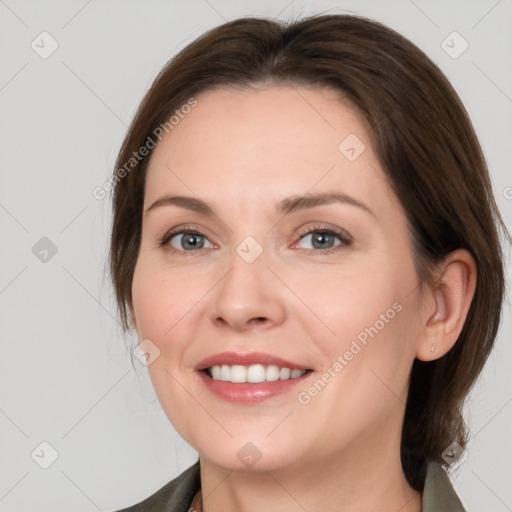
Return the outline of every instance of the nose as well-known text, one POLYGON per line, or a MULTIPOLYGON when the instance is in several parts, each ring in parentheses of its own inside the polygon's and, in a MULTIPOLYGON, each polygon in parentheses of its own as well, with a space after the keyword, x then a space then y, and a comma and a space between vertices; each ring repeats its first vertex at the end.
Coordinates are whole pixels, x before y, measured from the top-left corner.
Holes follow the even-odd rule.
POLYGON ((282 283, 267 266, 268 262, 264 252, 254 261, 250 263, 233 250, 230 267, 218 284, 212 302, 212 320, 218 327, 227 328, 240 332, 247 331, 255 328, 266 329, 280 325, 286 317, 285 294, 286 290, 282 283))

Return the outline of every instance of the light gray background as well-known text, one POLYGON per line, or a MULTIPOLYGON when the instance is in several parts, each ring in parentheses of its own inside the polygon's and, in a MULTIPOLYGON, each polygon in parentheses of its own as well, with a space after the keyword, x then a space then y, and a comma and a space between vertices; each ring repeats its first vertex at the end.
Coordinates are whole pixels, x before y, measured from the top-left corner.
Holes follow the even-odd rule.
MULTIPOLYGON (((110 285, 104 277, 110 222, 110 202, 96 200, 91 192, 108 178, 127 126, 141 98, 164 63, 182 47, 209 28, 242 15, 275 16, 283 19, 328 9, 334 12, 348 10, 380 20, 407 36, 435 60, 455 86, 470 113, 488 159, 497 200, 509 227, 512 216, 512 64, 512 0, 449 1, 406 0, 386 1, 278 1, 190 0, 186 2, 99 0, 34 1, 0 0, 0 142, 1 148, 0 241, 0 510, 4 512, 108 511, 132 504, 151 494, 195 461, 196 453, 179 438, 161 410, 145 369, 136 359, 134 371, 114 314, 115 310, 110 285), (455 60, 440 45, 455 30, 469 43, 469 48, 455 60), (31 48, 32 41, 50 48, 37 37, 47 30, 60 46, 45 60, 31 48), (40 238, 48 237, 59 251, 43 263, 31 251, 40 238), (45 440, 58 452, 58 459, 46 470, 37 465, 52 457, 45 440)), ((470 398, 467 417, 473 437, 463 461, 451 476, 469 511, 512 511, 511 372, 511 315, 508 303, 496 348, 475 391, 470 398)), ((138 341, 132 336, 126 341, 133 347, 138 341)), ((460 39, 451 45, 460 50, 460 39)))

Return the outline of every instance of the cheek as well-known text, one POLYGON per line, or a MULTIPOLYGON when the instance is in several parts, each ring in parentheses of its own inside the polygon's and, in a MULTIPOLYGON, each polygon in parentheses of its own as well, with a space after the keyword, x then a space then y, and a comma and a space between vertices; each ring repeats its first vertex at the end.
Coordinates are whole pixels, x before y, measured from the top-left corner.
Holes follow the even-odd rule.
POLYGON ((401 287, 397 280, 390 279, 389 274, 380 268, 378 273, 371 270, 370 266, 362 265, 360 268, 351 266, 336 272, 310 273, 308 277, 303 274, 295 276, 293 287, 299 297, 303 297, 310 310, 309 314, 299 315, 297 310, 297 317, 307 319, 311 328, 314 322, 326 346, 331 346, 336 349, 345 347, 348 341, 358 338, 362 343, 374 333, 387 330, 389 324, 393 323, 401 310, 403 301, 401 287))
POLYGON ((188 422, 195 420, 182 412, 190 409, 190 396, 186 390, 190 386, 191 368, 199 359, 197 346, 202 337, 201 326, 212 304, 208 291, 213 289, 218 278, 218 273, 212 272, 210 268, 184 269, 171 268, 157 256, 148 252, 140 254, 135 270, 132 286, 132 298, 139 340, 149 339, 159 349, 158 356, 148 367, 148 372, 157 396, 170 421, 187 441, 187 432, 195 430, 188 422))
POLYGON ((198 300, 197 283, 193 284, 190 272, 179 272, 166 270, 158 259, 148 254, 142 253, 139 257, 134 274, 132 286, 132 299, 139 335, 147 337, 151 335, 160 340, 171 334, 177 324, 183 319, 194 302, 198 300))
POLYGON ((190 396, 183 392, 183 379, 185 368, 184 356, 189 342, 187 335, 191 327, 189 318, 202 294, 198 290, 199 282, 191 282, 190 273, 184 272, 169 272, 161 269, 161 264, 153 258, 141 256, 137 264, 132 285, 132 298, 139 340, 148 339, 158 347, 159 354, 147 368, 153 387, 163 409, 174 426, 186 440, 190 442, 187 435, 193 429, 189 424, 187 415, 182 413, 190 407, 190 396))
POLYGON ((415 271, 398 273, 384 272, 381 266, 378 272, 369 271, 342 275, 331 275, 329 279, 323 280, 324 286, 310 282, 302 291, 317 318, 308 314, 308 331, 312 333, 314 323, 318 334, 314 337, 315 343, 322 353, 326 371, 342 378, 331 379, 339 384, 332 385, 344 394, 348 386, 361 398, 372 388, 381 388, 385 392, 386 385, 400 392, 406 382, 414 358, 416 341, 418 334, 419 302, 416 294, 410 293, 415 283, 415 271))

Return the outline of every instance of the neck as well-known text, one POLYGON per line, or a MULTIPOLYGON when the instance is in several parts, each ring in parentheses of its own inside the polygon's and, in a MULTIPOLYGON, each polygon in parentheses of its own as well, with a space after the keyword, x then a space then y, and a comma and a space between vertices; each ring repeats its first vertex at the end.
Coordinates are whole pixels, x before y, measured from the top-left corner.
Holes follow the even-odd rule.
POLYGON ((396 510, 403 512, 422 512, 422 495, 408 485, 401 466, 399 444, 392 446, 379 436, 373 442, 364 441, 364 450, 355 443, 349 448, 337 453, 332 453, 330 459, 322 458, 316 461, 313 457, 275 470, 263 471, 252 470, 243 472, 227 470, 202 457, 200 462, 203 511, 208 512, 222 510, 226 512, 252 512, 271 509, 276 512, 289 512, 303 510, 338 510, 342 512, 396 510))

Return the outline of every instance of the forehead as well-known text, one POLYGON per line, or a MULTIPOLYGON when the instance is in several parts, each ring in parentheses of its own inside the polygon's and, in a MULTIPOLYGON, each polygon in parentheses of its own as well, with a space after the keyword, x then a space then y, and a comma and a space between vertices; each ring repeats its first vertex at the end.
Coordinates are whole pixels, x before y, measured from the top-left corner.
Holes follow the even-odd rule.
POLYGON ((375 197, 376 187, 381 187, 383 195, 390 199, 385 177, 374 152, 365 123, 360 113, 337 92, 330 89, 315 89, 295 85, 247 89, 217 89, 207 91, 197 96, 197 105, 176 124, 157 145, 152 154, 146 180, 146 203, 167 191, 205 196, 234 204, 238 201, 258 201, 265 196, 281 196, 304 193, 310 190, 322 191, 335 189, 361 197, 375 197))

